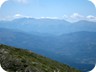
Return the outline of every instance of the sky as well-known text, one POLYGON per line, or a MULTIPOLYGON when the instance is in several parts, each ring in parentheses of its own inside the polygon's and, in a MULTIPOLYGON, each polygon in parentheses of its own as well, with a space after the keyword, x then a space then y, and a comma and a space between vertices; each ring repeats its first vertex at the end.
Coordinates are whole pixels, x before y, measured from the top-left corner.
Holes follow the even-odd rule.
MULTIPOLYGON (((89 20, 96 21, 96 6, 94 5, 95 4, 96 4, 96 1, 96 0, 92 0, 95 2, 93 5, 93 3, 92 2, 88 0, 7 0, 5 3, 4 2, 0 8, 0 20, 6 19, 4 20, 17 18, 24 17, 39 18, 43 18, 58 19, 63 19, 71 21, 82 20, 89 20)), ((0 0, 1 1, 3 0, 0 0)))

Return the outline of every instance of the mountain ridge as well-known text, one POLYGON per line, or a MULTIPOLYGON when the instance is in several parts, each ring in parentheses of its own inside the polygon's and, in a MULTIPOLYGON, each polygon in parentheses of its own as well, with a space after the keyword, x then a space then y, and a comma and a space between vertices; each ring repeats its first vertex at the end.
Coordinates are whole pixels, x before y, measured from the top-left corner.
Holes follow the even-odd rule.
POLYGON ((67 21, 63 20, 53 19, 41 19, 27 18, 18 18, 20 19, 15 19, 11 21, 2 21, 4 22, 0 21, 0 27, 5 28, 14 29, 23 31, 27 32, 31 34, 33 32, 41 33, 45 33, 46 35, 46 33, 51 34, 58 35, 66 33, 76 32, 81 31, 95 31, 96 32, 95 28, 96 30, 96 22, 86 21, 82 20, 77 22, 71 23, 67 21))
POLYGON ((80 72, 80 71, 75 69, 63 64, 57 62, 49 59, 47 58, 36 54, 31 51, 26 50, 22 49, 9 46, 1 44, 0 45, 0 62, 2 66, 6 71, 11 72, 59 72, 57 71, 62 72, 80 72))
POLYGON ((14 46, 20 48, 28 48, 26 49, 31 50, 37 53, 52 59, 63 63, 79 69, 83 71, 86 71, 91 70, 94 65, 96 61, 96 55, 94 54, 96 50, 95 46, 96 40, 96 32, 91 32, 85 31, 66 34, 58 36, 43 36, 28 34, 24 32, 22 33, 23 32, 18 32, 14 30, 9 30, 8 32, 8 28, 6 31, 4 28, 2 32, 0 29, 0 43, 3 44, 14 46))

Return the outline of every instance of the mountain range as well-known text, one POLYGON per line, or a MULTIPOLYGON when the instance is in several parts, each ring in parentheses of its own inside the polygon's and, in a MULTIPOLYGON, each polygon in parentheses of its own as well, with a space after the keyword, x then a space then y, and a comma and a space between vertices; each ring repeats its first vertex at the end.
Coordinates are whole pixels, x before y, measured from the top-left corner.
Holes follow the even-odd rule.
POLYGON ((21 19, 17 19, 10 21, 0 21, 0 27, 6 28, 19 30, 24 31, 30 33, 38 34, 39 33, 44 35, 44 33, 47 34, 60 35, 61 34, 74 32, 81 31, 96 31, 96 22, 83 21, 83 20, 78 22, 72 23, 68 22, 64 20, 52 19, 41 19, 27 18, 19 18, 21 19))
POLYGON ((10 21, 1 21, 0 24, 0 44, 4 44, 26 49, 26 48, 44 56, 60 62, 66 64, 67 64, 80 70, 84 72, 86 72, 90 70, 94 67, 94 65, 96 62, 96 57, 95 53, 96 49, 96 24, 95 22, 81 21, 73 23, 70 23, 66 21, 62 20, 43 19, 36 19, 24 18, 20 18, 22 19, 17 19, 10 21))

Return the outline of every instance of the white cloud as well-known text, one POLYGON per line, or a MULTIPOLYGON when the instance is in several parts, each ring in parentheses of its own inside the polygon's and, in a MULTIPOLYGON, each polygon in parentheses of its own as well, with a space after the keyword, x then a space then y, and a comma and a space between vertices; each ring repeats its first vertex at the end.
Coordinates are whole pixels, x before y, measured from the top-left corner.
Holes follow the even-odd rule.
POLYGON ((72 15, 68 16, 69 15, 64 15, 63 18, 64 19, 71 22, 75 22, 81 20, 85 19, 84 18, 84 16, 78 13, 73 13, 72 15))
POLYGON ((1 20, 12 20, 17 18, 21 18, 24 17, 20 14, 16 14, 14 15, 8 15, 0 19, 1 20))
POLYGON ((70 17, 70 18, 75 19, 82 19, 84 16, 78 13, 73 13, 70 17))
POLYGON ((88 19, 96 19, 96 16, 88 15, 90 16, 87 16, 88 19))
POLYGON ((20 14, 16 14, 12 17, 16 18, 20 18, 24 16, 20 14))
POLYGON ((85 16, 78 13, 73 13, 72 15, 68 16, 69 15, 64 15, 63 18, 64 19, 70 22, 74 22, 82 20, 84 20, 96 22, 96 16, 91 15, 85 16))
POLYGON ((41 18, 36 18, 39 19, 60 19, 57 17, 39 17, 41 18))
POLYGON ((2 5, 7 1, 9 0, 0 0, 0 9, 2 5))
MULTIPOLYGON (((78 13, 73 13, 73 14, 69 16, 67 15, 65 15, 61 17, 34 17, 37 19, 62 19, 66 20, 70 22, 76 22, 82 20, 84 20, 96 22, 96 16, 91 15, 85 16, 82 15, 78 13)), ((14 20, 16 18, 21 18, 25 17, 28 18, 32 18, 32 16, 29 16, 23 15, 19 13, 18 13, 13 16, 14 20)))
POLYGON ((0 20, 11 20, 19 18, 31 18, 33 17, 23 15, 19 13, 12 15, 8 15, 5 17, 0 20))
POLYGON ((16 14, 12 16, 14 17, 12 17, 13 19, 18 18, 33 18, 30 16, 23 15, 19 13, 16 14))
POLYGON ((96 16, 95 16, 90 15, 86 17, 87 20, 96 22, 96 16))
MULTIPOLYGON (((96 16, 90 15, 85 16, 78 13, 72 13, 74 14, 67 16, 69 15, 65 15, 61 17, 35 17, 33 18, 40 19, 54 19, 65 20, 71 22, 76 22, 82 20, 84 20, 96 22, 96 16)), ((7 19, 11 20, 10 19, 23 18, 32 18, 34 17, 30 16, 23 15, 19 13, 16 14, 12 16, 7 16, 5 19, 9 20, 7 19)))

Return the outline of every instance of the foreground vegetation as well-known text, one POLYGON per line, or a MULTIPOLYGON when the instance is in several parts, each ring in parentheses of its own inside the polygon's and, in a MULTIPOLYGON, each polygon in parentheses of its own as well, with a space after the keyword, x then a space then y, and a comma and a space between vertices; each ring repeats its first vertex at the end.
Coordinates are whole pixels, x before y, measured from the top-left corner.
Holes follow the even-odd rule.
POLYGON ((9 72, 80 72, 80 71, 70 67, 67 65, 62 64, 55 61, 49 59, 40 55, 36 54, 31 51, 21 49, 17 48, 4 45, 0 45, 0 63, 5 70, 9 72))

